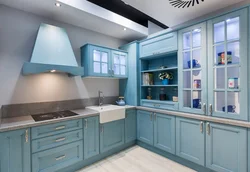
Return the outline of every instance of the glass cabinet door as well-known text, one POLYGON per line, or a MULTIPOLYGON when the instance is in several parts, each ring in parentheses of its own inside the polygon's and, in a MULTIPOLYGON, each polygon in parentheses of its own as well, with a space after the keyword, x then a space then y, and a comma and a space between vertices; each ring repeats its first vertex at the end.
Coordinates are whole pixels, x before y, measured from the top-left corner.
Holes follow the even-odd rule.
POLYGON ((247 73, 247 52, 248 48, 247 43, 247 22, 247 11, 248 10, 244 9, 233 13, 208 21, 208 42, 209 46, 208 53, 208 98, 209 104, 208 111, 208 115, 213 116, 220 117, 243 120, 247 120, 248 113, 247 108, 247 96, 248 98, 247 85, 248 76, 247 73))
POLYGON ((205 109, 207 99, 206 96, 206 75, 207 70, 206 63, 206 22, 201 24, 197 25, 179 31, 179 52, 178 56, 179 72, 179 81, 180 85, 179 90, 179 96, 180 110, 187 112, 202 114, 205 114, 205 109))
POLYGON ((127 77, 127 53, 120 52, 116 51, 112 51, 112 75, 116 77, 127 77))

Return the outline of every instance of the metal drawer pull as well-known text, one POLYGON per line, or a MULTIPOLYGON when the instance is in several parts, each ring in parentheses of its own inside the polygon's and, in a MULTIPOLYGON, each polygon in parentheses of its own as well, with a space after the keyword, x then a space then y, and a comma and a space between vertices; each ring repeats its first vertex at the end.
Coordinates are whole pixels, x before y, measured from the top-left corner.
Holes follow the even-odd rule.
POLYGON ((28 143, 29 142, 29 138, 28 129, 26 129, 25 136, 25 142, 28 143))
POLYGON ((65 155, 55 158, 56 161, 61 160, 67 157, 65 156, 67 155, 65 155))
POLYGON ((206 103, 203 103, 203 108, 202 109, 205 114, 206 112, 206 103))
POLYGON ((54 141, 59 142, 66 140, 66 138, 64 136, 63 138, 59 138, 54 141))
POLYGON ((213 112, 213 107, 211 103, 209 106, 209 111, 211 116, 213 112))
POLYGON ((203 124, 205 123, 201 122, 200 123, 200 132, 203 133, 203 124))
POLYGON ((210 123, 207 123, 206 130, 207 128, 207 134, 210 135, 210 123))
POLYGON ((67 127, 65 126, 58 126, 60 127, 56 127, 55 130, 59 130, 64 129, 67 127))
POLYGON ((85 119, 85 127, 87 130, 88 126, 87 125, 88 121, 89 120, 85 119))

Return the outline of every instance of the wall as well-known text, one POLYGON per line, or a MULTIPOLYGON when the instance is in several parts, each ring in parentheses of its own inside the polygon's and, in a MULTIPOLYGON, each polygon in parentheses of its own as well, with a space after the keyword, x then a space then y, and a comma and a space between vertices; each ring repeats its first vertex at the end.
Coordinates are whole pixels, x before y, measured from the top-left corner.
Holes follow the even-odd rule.
POLYGON ((42 22, 65 28, 67 30, 78 64, 80 64, 80 47, 87 43, 97 44, 115 48, 125 44, 125 41, 88 30, 70 25, 51 20, 18 10, 4 6, 0 6, 0 84, 0 106, 8 104, 12 104, 38 102, 55 101, 77 99, 96 97, 98 96, 97 91, 102 90, 106 96, 118 96, 119 92, 119 81, 110 79, 83 79, 80 77, 69 78, 64 74, 43 74, 27 76, 21 76, 21 71, 23 63, 30 60, 37 33, 39 26, 42 22))

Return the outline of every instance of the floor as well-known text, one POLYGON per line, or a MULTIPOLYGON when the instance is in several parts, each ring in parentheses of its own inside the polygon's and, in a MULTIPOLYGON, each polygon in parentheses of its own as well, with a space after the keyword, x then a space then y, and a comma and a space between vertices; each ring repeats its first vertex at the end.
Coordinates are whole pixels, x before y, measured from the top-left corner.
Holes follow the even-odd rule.
POLYGON ((197 172, 193 170, 175 162, 168 159, 138 146, 135 146, 105 159, 96 163, 86 167, 76 172, 197 172))

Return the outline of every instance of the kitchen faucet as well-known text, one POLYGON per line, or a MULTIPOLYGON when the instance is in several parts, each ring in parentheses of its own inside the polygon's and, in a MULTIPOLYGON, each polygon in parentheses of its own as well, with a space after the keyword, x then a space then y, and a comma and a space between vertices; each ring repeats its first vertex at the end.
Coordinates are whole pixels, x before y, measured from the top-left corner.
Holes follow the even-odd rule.
POLYGON ((99 106, 102 106, 104 103, 103 104, 104 100, 104 96, 103 92, 99 90, 98 92, 99 98, 99 106), (101 96, 102 93, 102 98, 101 96))

